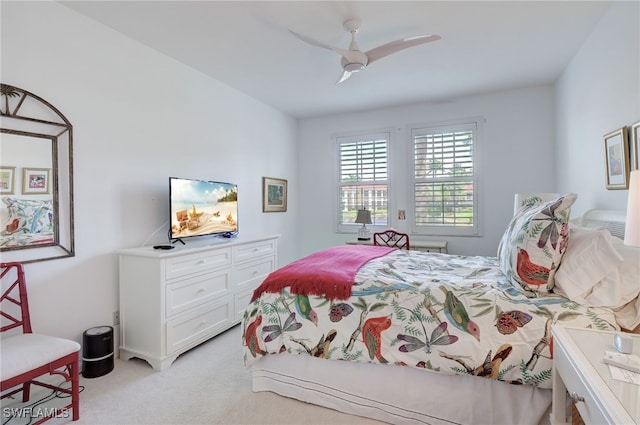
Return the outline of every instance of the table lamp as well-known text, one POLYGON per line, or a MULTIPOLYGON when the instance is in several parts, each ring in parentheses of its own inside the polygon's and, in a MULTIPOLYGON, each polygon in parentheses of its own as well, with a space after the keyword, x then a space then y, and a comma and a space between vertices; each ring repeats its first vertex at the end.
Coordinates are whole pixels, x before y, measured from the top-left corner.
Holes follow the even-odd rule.
POLYGON ((626 220, 624 244, 626 245, 640 247, 640 170, 633 170, 630 174, 626 220))
POLYGON ((361 223, 362 225, 358 232, 358 240, 371 240, 371 234, 369 230, 366 226, 368 224, 372 224, 371 217, 371 212, 365 209, 361 209, 357 211, 357 215, 355 223, 361 223))

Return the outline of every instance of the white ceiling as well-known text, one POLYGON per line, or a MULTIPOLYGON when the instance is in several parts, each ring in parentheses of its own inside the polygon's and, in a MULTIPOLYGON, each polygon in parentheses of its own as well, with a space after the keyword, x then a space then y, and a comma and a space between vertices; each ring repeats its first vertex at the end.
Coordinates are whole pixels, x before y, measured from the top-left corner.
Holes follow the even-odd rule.
POLYGON ((442 102, 466 95, 554 82, 610 5, 610 1, 355 1, 149 1, 60 1, 65 5, 274 107, 300 118, 417 102, 442 102), (421 34, 439 34, 442 40, 410 48, 381 59, 341 84, 335 84, 341 73, 340 56, 333 51, 308 45, 290 34, 289 29, 334 46, 348 48, 350 39, 341 23, 351 17, 361 18, 362 26, 357 38, 361 50, 365 51, 394 40, 421 34))

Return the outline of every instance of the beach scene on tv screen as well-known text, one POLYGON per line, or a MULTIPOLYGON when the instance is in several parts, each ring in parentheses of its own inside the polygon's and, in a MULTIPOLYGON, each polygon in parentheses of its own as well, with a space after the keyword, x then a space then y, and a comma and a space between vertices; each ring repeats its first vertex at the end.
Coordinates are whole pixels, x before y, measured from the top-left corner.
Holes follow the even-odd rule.
POLYGON ((171 182, 171 238, 177 238, 238 231, 237 218, 237 186, 232 184, 192 180, 174 179, 171 182))

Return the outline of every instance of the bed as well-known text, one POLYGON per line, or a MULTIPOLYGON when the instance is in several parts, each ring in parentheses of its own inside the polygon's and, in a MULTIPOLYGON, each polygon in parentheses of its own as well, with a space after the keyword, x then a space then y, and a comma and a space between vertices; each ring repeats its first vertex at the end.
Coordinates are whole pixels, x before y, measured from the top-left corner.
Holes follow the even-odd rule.
POLYGON ((554 324, 610 330, 631 329, 640 324, 640 305, 637 282, 640 254, 637 248, 624 247, 619 239, 624 229, 624 214, 594 210, 578 220, 570 220, 569 212, 576 195, 568 194, 545 202, 534 198, 514 216, 503 237, 496 257, 464 256, 359 246, 333 247, 314 253, 272 273, 257 290, 243 317, 243 353, 245 365, 253 370, 253 391, 269 391, 351 414, 391 423, 456 424, 483 423, 539 424, 546 421, 551 403, 551 376, 553 345, 550 330, 554 324), (572 280, 576 269, 590 275, 577 285, 572 280))

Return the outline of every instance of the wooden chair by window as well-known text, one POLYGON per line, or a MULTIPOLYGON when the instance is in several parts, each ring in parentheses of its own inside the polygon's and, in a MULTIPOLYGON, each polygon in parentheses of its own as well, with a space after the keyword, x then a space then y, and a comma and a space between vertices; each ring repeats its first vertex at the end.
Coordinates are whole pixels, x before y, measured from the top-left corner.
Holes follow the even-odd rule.
POLYGON ((374 233, 373 244, 379 246, 385 246, 396 247, 400 249, 404 249, 409 250, 410 246, 409 238, 408 234, 404 233, 397 232, 393 230, 386 230, 386 231, 374 233))
POLYGON ((0 263, 0 282, 2 286, 0 301, 1 327, 2 340, 0 346, 1 369, 0 374, 1 378, 0 389, 3 398, 21 392, 24 403, 29 400, 31 384, 42 386, 71 396, 71 400, 69 404, 61 408, 49 411, 49 415, 43 417, 34 424, 39 424, 49 419, 63 414, 71 409, 73 422, 79 419, 79 358, 80 344, 75 341, 41 334, 32 333, 24 272, 21 262, 12 262, 8 263, 0 263), (62 376, 66 382, 70 382, 71 389, 35 380, 47 374, 62 376))

